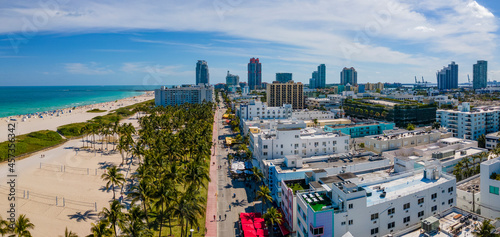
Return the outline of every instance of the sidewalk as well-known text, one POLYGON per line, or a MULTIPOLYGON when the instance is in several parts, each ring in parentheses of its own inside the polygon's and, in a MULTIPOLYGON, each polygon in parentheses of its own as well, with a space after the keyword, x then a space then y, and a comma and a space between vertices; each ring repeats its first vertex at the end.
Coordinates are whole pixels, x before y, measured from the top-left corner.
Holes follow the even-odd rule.
POLYGON ((212 143, 216 146, 212 146, 211 150, 210 171, 210 178, 211 180, 208 186, 207 204, 206 211, 206 221, 205 225, 207 232, 205 236, 210 237, 217 237, 217 223, 212 216, 217 215, 217 199, 216 195, 217 191, 217 184, 218 178, 217 176, 218 172, 217 167, 218 163, 216 162, 217 158, 215 152, 218 140, 217 117, 218 110, 217 109, 214 116, 213 133, 213 140, 216 142, 212 143))

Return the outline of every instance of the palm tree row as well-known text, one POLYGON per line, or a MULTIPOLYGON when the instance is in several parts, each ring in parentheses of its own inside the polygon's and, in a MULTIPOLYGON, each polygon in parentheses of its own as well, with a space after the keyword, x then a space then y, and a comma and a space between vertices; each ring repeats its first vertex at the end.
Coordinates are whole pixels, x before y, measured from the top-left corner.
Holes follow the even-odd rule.
MULTIPOLYGON (((124 160, 129 159, 138 161, 138 168, 128 181, 132 184, 126 192, 128 198, 131 202, 131 207, 127 212, 118 200, 113 200, 108 208, 102 209, 100 221, 91 225, 92 236, 165 236, 166 232, 170 235, 176 233, 183 237, 188 235, 189 229, 200 227, 200 220, 204 220, 205 213, 206 195, 203 191, 206 187, 209 180, 209 166, 212 144, 213 104, 207 103, 199 105, 186 104, 175 106, 148 108, 144 107, 137 109, 149 115, 139 118, 140 128, 137 139, 133 139, 134 130, 119 133, 119 143, 116 148, 121 153, 124 160)), ((117 167, 110 167, 102 177, 107 183, 106 188, 123 187, 125 180, 117 167)))
POLYGON ((14 225, 10 225, 9 221, 5 220, 0 216, 0 235, 3 236, 7 235, 13 237, 23 237, 32 236, 30 232, 30 230, 34 229, 34 224, 32 224, 30 220, 23 214, 21 214, 18 218, 13 224, 14 225))
POLYGON ((466 157, 462 158, 454 167, 453 171, 452 172, 455 176, 458 182, 459 181, 465 179, 480 173, 480 163, 486 160, 488 160, 488 157, 498 151, 493 150, 489 152, 481 152, 481 153, 466 157))
POLYGON ((116 141, 125 138, 131 146, 131 137, 135 132, 135 128, 130 124, 120 124, 118 115, 111 118, 111 123, 98 118, 93 120, 85 125, 81 130, 81 134, 83 134, 82 141, 84 147, 90 147, 95 151, 97 148, 97 140, 100 136, 101 141, 101 145, 100 150, 104 150, 104 145, 106 145, 106 149, 107 151, 111 142, 113 146, 113 150, 117 149, 117 145, 116 141))

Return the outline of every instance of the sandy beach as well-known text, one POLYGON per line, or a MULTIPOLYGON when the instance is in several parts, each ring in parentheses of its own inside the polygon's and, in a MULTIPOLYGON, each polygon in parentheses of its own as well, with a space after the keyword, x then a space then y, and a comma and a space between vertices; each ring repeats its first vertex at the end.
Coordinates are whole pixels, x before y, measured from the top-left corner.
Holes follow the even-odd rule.
MULTIPOLYGON (((100 176, 109 165, 120 165, 122 159, 120 153, 104 154, 85 151, 77 151, 82 145, 81 139, 69 141, 59 147, 46 151, 35 153, 29 157, 16 162, 17 177, 16 184, 16 207, 17 215, 25 214, 36 227, 31 232, 33 236, 42 237, 51 237, 63 235, 66 227, 80 236, 90 235, 91 224, 98 218, 98 213, 105 207, 109 207, 109 201, 112 200, 113 194, 112 190, 105 190, 105 183, 100 176)), ((8 164, 4 161, 0 166, 0 200, 7 200, 8 191, 7 184, 7 178, 8 164)), ((122 166, 126 170, 121 171, 128 178, 136 167, 122 166)), ((136 127, 138 126, 137 119, 133 117, 121 121, 127 123, 131 123, 136 127)), ((0 214, 6 219, 7 205, 0 205, 0 214)), ((120 198, 120 192, 117 188, 116 198, 120 198)))
POLYGON ((58 126, 73 123, 84 122, 98 116, 106 115, 110 111, 137 103, 149 100, 154 99, 154 92, 149 91, 144 94, 139 96, 126 98, 116 101, 89 105, 77 107, 75 109, 71 108, 62 109, 55 113, 51 113, 47 112, 43 113, 42 117, 34 117, 23 119, 27 116, 15 116, 0 118, 0 131, 6 131, 4 132, 0 132, 0 142, 6 141, 8 139, 6 130, 11 118, 17 120, 17 126, 15 132, 16 135, 26 134, 34 131, 45 130, 51 130, 56 131, 58 126), (90 113, 86 111, 96 109, 106 110, 106 112, 98 113, 90 113))

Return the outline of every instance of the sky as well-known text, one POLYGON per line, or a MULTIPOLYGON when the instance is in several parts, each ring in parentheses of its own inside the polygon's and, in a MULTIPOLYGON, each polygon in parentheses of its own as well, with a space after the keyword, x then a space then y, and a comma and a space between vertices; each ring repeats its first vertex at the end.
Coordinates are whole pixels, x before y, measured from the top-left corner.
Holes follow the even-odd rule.
POLYGON ((319 64, 326 64, 326 84, 340 83, 340 72, 343 67, 354 67, 358 73, 358 83, 375 82, 390 82, 413 83, 415 77, 436 83, 436 72, 454 60, 459 66, 459 83, 466 82, 468 74, 472 78, 472 65, 478 60, 488 60, 488 80, 500 80, 500 65, 498 44, 500 0, 449 0, 445 1, 427 0, 275 0, 271 1, 259 0, 147 0, 88 0, 84 1, 66 0, 0 1, 0 86, 104 85, 171 85, 195 83, 195 68, 197 60, 207 60, 212 84, 224 82, 227 71, 240 76, 240 81, 247 81, 247 65, 251 57, 259 58, 262 64, 262 81, 273 82, 276 72, 292 72, 294 81, 306 83, 319 64))

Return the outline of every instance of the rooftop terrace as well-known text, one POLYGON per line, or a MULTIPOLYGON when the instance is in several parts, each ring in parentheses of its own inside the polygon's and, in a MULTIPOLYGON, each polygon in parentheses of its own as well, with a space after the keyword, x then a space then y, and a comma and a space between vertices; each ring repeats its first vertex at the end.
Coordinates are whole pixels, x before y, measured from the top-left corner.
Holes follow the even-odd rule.
POLYGON ((305 192, 300 192, 298 193, 298 197, 304 201, 304 203, 308 204, 311 208, 313 210, 316 212, 320 211, 331 210, 329 209, 339 210, 339 207, 334 203, 331 200, 326 194, 325 192, 320 192, 309 191, 305 192))
POLYGON ((424 178, 422 172, 416 172, 413 175, 405 177, 400 177, 387 181, 383 179, 379 182, 373 183, 365 186, 361 185, 367 192, 367 205, 369 206, 395 199, 402 196, 406 196, 419 191, 430 188, 428 186, 435 186, 443 183, 448 181, 448 179, 442 177, 436 180, 431 180, 424 178), (380 195, 385 191, 385 197, 380 195))

